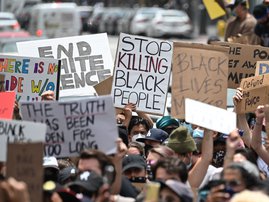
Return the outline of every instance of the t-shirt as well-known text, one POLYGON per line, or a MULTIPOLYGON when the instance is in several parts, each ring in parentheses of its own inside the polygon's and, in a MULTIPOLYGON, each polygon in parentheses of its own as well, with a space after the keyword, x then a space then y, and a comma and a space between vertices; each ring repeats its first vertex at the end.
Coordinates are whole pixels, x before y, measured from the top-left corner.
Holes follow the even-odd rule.
POLYGON ((260 42, 257 36, 254 32, 254 30, 256 23, 256 19, 250 14, 248 14, 246 18, 242 21, 241 21, 239 17, 232 17, 228 20, 225 33, 224 40, 227 41, 229 37, 235 37, 239 34, 246 36, 249 36, 249 44, 259 44, 260 42))

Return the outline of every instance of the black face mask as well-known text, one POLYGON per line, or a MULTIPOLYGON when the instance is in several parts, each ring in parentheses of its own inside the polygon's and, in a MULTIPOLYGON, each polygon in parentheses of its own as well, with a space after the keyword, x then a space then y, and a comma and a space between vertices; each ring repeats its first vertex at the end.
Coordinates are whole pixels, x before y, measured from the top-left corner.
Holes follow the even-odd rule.
POLYGON ((149 152, 153 147, 154 146, 148 145, 146 144, 144 147, 145 156, 147 157, 149 152))
POLYGON ((221 150, 213 153, 213 158, 212 165, 218 168, 218 167, 222 167, 224 162, 225 151, 221 150))

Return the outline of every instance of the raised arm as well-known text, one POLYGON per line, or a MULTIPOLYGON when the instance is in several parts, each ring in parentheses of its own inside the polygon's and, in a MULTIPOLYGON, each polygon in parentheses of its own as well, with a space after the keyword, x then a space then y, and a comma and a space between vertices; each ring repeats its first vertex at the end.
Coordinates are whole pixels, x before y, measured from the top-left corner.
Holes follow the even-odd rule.
POLYGON ((189 182, 192 188, 199 188, 199 187, 203 180, 207 172, 209 166, 212 160, 213 156, 213 131, 206 129, 204 131, 204 135, 202 143, 201 156, 197 161, 194 166, 189 172, 189 182))

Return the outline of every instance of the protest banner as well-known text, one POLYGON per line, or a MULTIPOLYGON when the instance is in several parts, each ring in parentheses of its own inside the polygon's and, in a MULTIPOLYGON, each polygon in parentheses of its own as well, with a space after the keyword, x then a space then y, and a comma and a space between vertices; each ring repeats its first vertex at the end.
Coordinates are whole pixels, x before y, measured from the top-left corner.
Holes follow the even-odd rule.
POLYGON ((0 161, 6 161, 7 147, 7 143, 28 142, 43 142, 45 141, 45 137, 47 126, 44 124, 25 121, 5 120, 0 120, 0 161))
POLYGON ((208 129, 226 134, 228 134, 233 131, 236 127, 236 113, 220 108, 207 104, 201 102, 186 98, 185 101, 185 120, 190 123, 203 127, 208 129))
POLYGON ((257 61, 256 66, 255 76, 261 75, 264 74, 268 74, 269 72, 269 61, 257 61))
POLYGON ((200 44, 190 44, 178 42, 174 42, 173 66, 172 93, 172 107, 171 112, 173 117, 181 118, 184 119, 184 112, 185 98, 190 98, 222 108, 226 108, 227 92, 228 59, 228 49, 220 46, 212 46, 200 44))
POLYGON ((216 0, 215 1, 209 0, 203 0, 203 2, 205 6, 211 20, 213 20, 220 17, 225 15, 226 13, 225 11, 216 0))
POLYGON ((171 42, 138 36, 130 35, 121 33, 119 40, 115 63, 115 66, 113 79, 112 94, 115 107, 124 108, 125 104, 132 103, 136 104, 137 111, 142 111, 147 113, 163 115, 165 108, 171 70, 171 66, 173 47, 171 42))
POLYGON ((116 152, 116 144, 115 142, 118 136, 118 130, 116 125, 115 114, 111 96, 101 96, 71 101, 65 101, 57 102, 53 101, 49 102, 21 102, 21 113, 24 120, 35 121, 45 123, 47 124, 46 143, 45 141, 44 149, 45 155, 59 157, 78 156, 80 151, 87 148, 98 149, 108 154, 116 152))
POLYGON ((83 96, 94 95, 95 93, 93 86, 110 76, 113 68, 113 63, 108 41, 107 35, 104 33, 101 34, 89 35, 49 39, 21 42, 17 43, 18 50, 19 54, 24 55, 42 57, 47 57, 61 59, 62 63, 61 64, 60 93, 60 97, 73 96, 83 96))
POLYGON ((269 74, 265 74, 263 75, 255 76, 250 78, 242 79, 240 84, 240 88, 242 88, 243 94, 242 99, 238 104, 236 107, 236 112, 239 114, 243 114, 249 112, 254 112, 259 105, 269 104, 269 74))
POLYGON ((4 55, 0 55, 0 72, 5 76, 4 87, 5 91, 16 91, 16 101, 25 101, 27 100, 32 101, 36 101, 41 100, 41 94, 48 90, 54 91, 56 98, 58 98, 59 86, 58 80, 59 82, 60 71, 58 71, 60 66, 60 61, 52 58, 41 58, 25 57, 4 55))
POLYGON ((43 143, 8 143, 7 165, 6 163, 7 169, 7 177, 14 177, 16 180, 26 182, 27 186, 30 197, 30 201, 43 201, 43 165, 42 167, 43 159, 43 143))
POLYGON ((264 61, 269 60, 269 48, 255 45, 249 45, 236 43, 214 42, 214 44, 229 47, 229 60, 228 67, 229 65, 228 82, 228 88, 232 88, 235 89, 239 87, 242 79, 245 78, 251 77, 255 75, 256 62, 259 61, 264 61))
POLYGON ((13 115, 14 106, 15 102, 15 92, 0 92, 0 98, 1 102, 0 109, 0 119, 12 119, 13 115))

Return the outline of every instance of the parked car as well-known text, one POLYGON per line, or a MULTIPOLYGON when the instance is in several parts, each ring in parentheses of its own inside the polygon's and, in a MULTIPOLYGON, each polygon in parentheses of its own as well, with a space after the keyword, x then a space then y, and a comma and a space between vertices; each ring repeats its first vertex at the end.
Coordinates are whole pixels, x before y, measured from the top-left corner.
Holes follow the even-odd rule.
POLYGON ((118 34, 122 32, 123 33, 128 33, 129 35, 130 31, 130 25, 133 18, 136 12, 136 11, 137 10, 133 9, 126 8, 124 11, 122 18, 119 19, 117 25, 117 29, 116 34, 118 34))
POLYGON ((145 35, 146 33, 147 28, 152 19, 157 11, 162 10, 161 8, 151 7, 152 8, 145 7, 143 8, 138 9, 131 22, 130 29, 131 34, 141 35, 145 35))
POLYGON ((88 32, 89 28, 88 27, 88 21, 93 12, 93 7, 89 6, 78 6, 77 8, 79 12, 82 24, 82 32, 88 32))
POLYGON ((150 37, 155 37, 174 36, 190 36, 192 32, 193 28, 189 17, 186 12, 179 10, 173 10, 169 9, 167 10, 160 10, 155 13, 155 15, 152 19, 147 28, 146 34, 150 37))
POLYGON ((31 17, 28 31, 33 35, 40 36, 44 36, 50 38, 63 37, 80 35, 82 25, 80 17, 79 12, 75 3, 46 3, 42 4, 38 4, 32 8, 31 13, 31 17))
POLYGON ((9 12, 0 12, 0 31, 6 31, 10 30, 8 31, 20 30, 20 25, 17 20, 14 14, 9 12))
POLYGON ((105 12, 105 9, 103 7, 97 8, 95 8, 91 16, 88 21, 88 31, 91 33, 98 33, 99 31, 99 24, 101 20, 102 16, 105 12))

